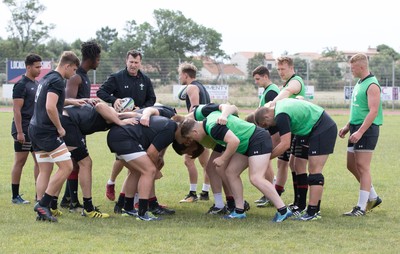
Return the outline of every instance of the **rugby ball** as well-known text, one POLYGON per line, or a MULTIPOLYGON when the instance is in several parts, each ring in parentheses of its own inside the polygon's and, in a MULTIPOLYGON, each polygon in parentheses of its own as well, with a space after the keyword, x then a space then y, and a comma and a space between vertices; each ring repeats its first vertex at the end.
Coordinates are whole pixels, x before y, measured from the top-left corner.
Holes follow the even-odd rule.
POLYGON ((183 86, 185 87, 182 87, 178 94, 178 98, 181 100, 186 100, 187 92, 187 86, 183 86))
POLYGON ((132 111, 135 107, 135 103, 133 99, 129 97, 124 97, 126 98, 121 99, 121 103, 120 105, 119 112, 121 112, 132 111))

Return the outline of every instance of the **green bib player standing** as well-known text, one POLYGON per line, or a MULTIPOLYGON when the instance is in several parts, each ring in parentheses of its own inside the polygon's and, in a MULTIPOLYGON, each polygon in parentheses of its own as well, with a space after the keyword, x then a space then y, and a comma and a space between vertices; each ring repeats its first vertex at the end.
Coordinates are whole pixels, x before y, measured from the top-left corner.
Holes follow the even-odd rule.
POLYGON ((372 184, 370 169, 370 164, 372 159, 372 155, 378 140, 379 132, 379 127, 383 122, 383 118, 381 98, 381 88, 375 76, 369 71, 367 55, 362 54, 356 54, 350 60, 351 71, 354 77, 359 79, 353 90, 352 96, 349 122, 339 131, 339 135, 342 139, 350 130, 350 136, 348 141, 347 164, 348 169, 355 177, 360 184, 359 197, 357 205, 350 211, 343 214, 346 216, 364 216, 366 211, 371 210, 382 203, 382 201, 377 194, 372 184))

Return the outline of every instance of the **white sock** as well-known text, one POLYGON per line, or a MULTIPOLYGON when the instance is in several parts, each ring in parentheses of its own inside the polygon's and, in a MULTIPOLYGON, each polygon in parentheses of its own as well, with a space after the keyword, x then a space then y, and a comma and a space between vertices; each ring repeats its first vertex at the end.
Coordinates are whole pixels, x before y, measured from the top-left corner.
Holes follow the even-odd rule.
POLYGON ((107 183, 109 185, 115 185, 115 181, 112 181, 110 178, 107 183))
POLYGON ((223 208, 225 204, 224 203, 222 195, 222 193, 214 193, 213 195, 214 197, 215 207, 219 208, 223 208))
POLYGON ((190 191, 196 192, 197 190, 197 184, 190 184, 190 191))
POLYGON ((210 184, 207 184, 203 183, 202 191, 204 191, 209 192, 210 188, 210 184))
POLYGON ((135 193, 134 200, 134 204, 139 202, 139 197, 138 193, 135 193))
POLYGON ((369 191, 360 190, 359 193, 359 197, 357 205, 358 206, 362 209, 361 210, 365 211, 369 195, 369 191))
POLYGON ((371 187, 369 197, 369 201, 376 200, 378 196, 378 195, 375 190, 372 184, 371 187))

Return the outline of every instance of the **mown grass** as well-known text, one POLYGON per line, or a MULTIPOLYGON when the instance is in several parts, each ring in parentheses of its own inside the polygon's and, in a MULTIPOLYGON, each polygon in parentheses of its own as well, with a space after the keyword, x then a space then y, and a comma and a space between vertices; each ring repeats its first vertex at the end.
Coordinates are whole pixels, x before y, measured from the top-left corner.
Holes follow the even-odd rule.
MULTIPOLYGON (((176 210, 176 215, 164 217, 163 221, 148 223, 139 221, 113 214, 114 203, 106 200, 104 196, 105 184, 109 176, 114 157, 109 151, 106 144, 106 133, 97 133, 88 137, 88 144, 93 163, 93 201, 102 211, 112 213, 112 218, 97 220, 85 218, 75 213, 69 213, 65 210, 58 223, 50 223, 36 222, 32 204, 21 206, 11 205, 10 173, 13 160, 13 145, 10 133, 11 113, 0 113, 0 159, 1 163, 0 178, 0 253, 156 253, 328 253, 397 253, 398 233, 400 221, 397 206, 400 199, 398 182, 399 176, 398 166, 400 161, 398 154, 399 146, 396 134, 400 121, 400 116, 386 116, 372 164, 373 179, 376 189, 383 200, 383 204, 363 218, 345 218, 340 215, 350 209, 356 204, 358 196, 358 184, 346 169, 345 156, 346 142, 338 138, 334 154, 330 157, 324 171, 326 185, 322 205, 322 220, 309 222, 286 221, 280 224, 274 224, 270 222, 275 212, 273 208, 260 209, 252 205, 254 200, 260 197, 260 193, 248 183, 247 170, 242 177, 245 187, 245 197, 252 206, 247 219, 240 221, 226 221, 218 217, 204 215, 214 201, 200 202, 192 204, 179 204, 178 201, 188 192, 188 175, 182 158, 169 149, 166 155, 166 165, 163 171, 164 177, 157 182, 157 196, 161 202, 176 210)), ((21 184, 21 191, 26 199, 34 201, 34 188, 31 158, 29 159, 23 173, 21 184)), ((283 198, 286 204, 292 202, 293 192, 289 178, 283 198)), ((347 116, 333 115, 339 128, 346 122, 347 116)), ((123 171, 117 181, 117 190, 121 186, 125 173, 123 171)))

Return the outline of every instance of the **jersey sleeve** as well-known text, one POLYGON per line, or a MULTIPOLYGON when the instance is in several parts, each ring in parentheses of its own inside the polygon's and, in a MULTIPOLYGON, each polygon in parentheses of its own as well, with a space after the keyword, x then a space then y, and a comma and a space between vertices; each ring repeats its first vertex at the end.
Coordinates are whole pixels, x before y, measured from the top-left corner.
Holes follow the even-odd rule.
POLYGON ((285 113, 279 113, 275 118, 276 126, 279 131, 280 136, 282 136, 287 133, 291 132, 290 117, 285 113))
POLYGON ((19 82, 15 84, 13 88, 13 99, 24 99, 25 97, 26 92, 25 85, 21 83, 20 84, 19 82))

